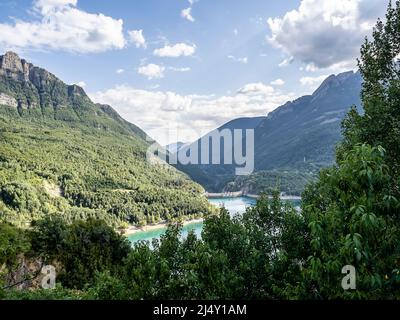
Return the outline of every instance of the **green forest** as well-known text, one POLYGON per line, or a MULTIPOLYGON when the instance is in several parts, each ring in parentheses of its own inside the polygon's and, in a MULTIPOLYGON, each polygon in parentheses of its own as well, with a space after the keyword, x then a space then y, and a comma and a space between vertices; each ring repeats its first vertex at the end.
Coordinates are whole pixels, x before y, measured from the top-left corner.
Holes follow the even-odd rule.
MULTIPOLYGON (((95 218, 102 219, 112 226, 118 227, 130 224, 137 225, 183 217, 198 217, 210 211, 208 202, 201 197, 202 188, 170 166, 152 166, 145 161, 146 144, 132 135, 124 135, 111 132, 98 132, 94 129, 74 127, 56 121, 46 120, 41 121, 8 116, 3 114, 0 118, 0 134, 1 138, 0 151, 0 221, 13 221, 21 227, 33 220, 50 215, 62 216, 68 222, 78 219, 95 218)), ((3 107, 2 111, 9 111, 3 107)))
POLYGON ((82 130, 55 125, 50 134, 46 133, 47 127, 35 122, 10 120, 5 114, 1 118, 1 123, 13 122, 13 129, 2 129, 0 184, 1 188, 0 261, 0 295, 2 299, 306 299, 400 299, 400 72, 399 61, 395 59, 400 53, 400 0, 393 6, 389 6, 385 22, 378 20, 371 39, 362 44, 359 68, 363 78, 362 99, 363 114, 354 107, 343 122, 343 141, 336 147, 336 164, 320 171, 314 182, 308 184, 303 194, 300 212, 280 200, 278 191, 274 192, 272 199, 264 195, 241 216, 231 217, 225 209, 213 213, 202 198, 192 196, 201 192, 198 186, 176 171, 173 175, 160 170, 151 175, 153 168, 131 156, 138 150, 130 137, 115 139, 112 133, 84 134, 82 130), (114 227, 125 221, 137 223, 186 215, 195 216, 205 214, 205 223, 201 240, 192 233, 184 240, 180 240, 181 222, 171 222, 165 235, 152 243, 140 242, 131 247, 127 239, 116 232, 114 227), (35 274, 19 282, 18 267, 22 261, 31 264, 51 264, 57 267, 57 288, 50 290, 39 289, 34 283, 35 274), (347 265, 355 266, 357 277, 356 290, 344 290, 341 285, 342 268, 347 265), (59 186, 63 197, 58 197, 47 190, 53 185, 59 186), (21 290, 18 286, 26 282, 33 286, 21 290), (32 221, 30 228, 25 227, 28 221, 32 221))

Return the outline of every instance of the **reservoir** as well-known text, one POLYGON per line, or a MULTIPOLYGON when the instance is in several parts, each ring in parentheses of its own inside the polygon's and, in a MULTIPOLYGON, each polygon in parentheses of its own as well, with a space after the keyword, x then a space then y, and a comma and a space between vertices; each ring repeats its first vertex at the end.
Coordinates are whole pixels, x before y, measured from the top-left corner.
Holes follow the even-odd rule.
MULTIPOLYGON (((256 203, 256 200, 251 198, 245 197, 236 197, 234 198, 217 198, 209 199, 210 203, 218 207, 224 206, 228 210, 232 216, 236 214, 240 214, 244 213, 247 207, 252 206, 256 203)), ((140 231, 135 233, 128 236, 129 241, 133 244, 138 241, 150 241, 154 238, 159 238, 166 232, 166 227, 162 225, 162 227, 155 229, 147 231, 140 231)), ((183 226, 182 233, 182 237, 185 238, 192 229, 199 238, 203 227, 203 222, 196 221, 198 222, 189 223, 183 226)), ((295 206, 299 206, 300 200, 296 199, 294 200, 289 200, 295 206)))

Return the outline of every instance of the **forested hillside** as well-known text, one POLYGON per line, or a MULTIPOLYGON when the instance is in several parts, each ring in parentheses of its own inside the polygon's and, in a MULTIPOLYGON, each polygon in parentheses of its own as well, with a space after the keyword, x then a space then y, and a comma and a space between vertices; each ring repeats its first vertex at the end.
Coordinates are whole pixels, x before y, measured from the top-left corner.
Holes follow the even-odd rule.
POLYGON ((0 220, 5 221, 12 221, 23 226, 28 225, 31 220, 54 214, 62 217, 69 221, 79 219, 100 218, 115 226, 130 224, 140 224, 181 217, 190 217, 208 213, 210 209, 206 199, 201 196, 203 189, 172 167, 165 165, 149 165, 146 160, 146 151, 150 142, 146 141, 146 134, 140 129, 122 119, 110 106, 94 104, 81 87, 67 85, 46 70, 35 67, 12 53, 8 53, 0 58, 0 220))

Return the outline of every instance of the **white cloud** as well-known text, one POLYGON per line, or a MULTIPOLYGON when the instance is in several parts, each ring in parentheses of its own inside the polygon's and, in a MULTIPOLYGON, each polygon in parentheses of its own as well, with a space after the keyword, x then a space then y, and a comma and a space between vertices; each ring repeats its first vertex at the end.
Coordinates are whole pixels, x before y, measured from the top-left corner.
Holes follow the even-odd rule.
POLYGON ((195 22, 195 20, 191 13, 192 9, 190 6, 189 8, 183 9, 181 12, 181 18, 182 16, 185 20, 186 19, 191 22, 195 22))
POLYGON ((83 88, 84 88, 88 85, 83 81, 81 81, 77 83, 77 85, 83 88))
POLYGON ((66 6, 70 5, 75 6, 77 5, 77 0, 37 0, 34 4, 34 8, 37 9, 45 14, 53 10, 57 10, 61 9, 66 6))
POLYGON ((190 45, 183 43, 178 43, 172 46, 168 45, 167 45, 162 48, 161 48, 154 50, 153 54, 160 57, 174 57, 187 56, 191 56, 195 53, 196 49, 196 45, 190 45))
POLYGON ((0 48, 7 50, 9 49, 17 51, 25 49, 48 50, 61 50, 79 53, 93 53, 106 51, 112 49, 120 49, 124 48, 126 43, 123 33, 123 21, 114 19, 103 14, 93 14, 77 9, 77 0, 35 0, 33 9, 35 13, 33 21, 29 21, 16 20, 12 23, 0 23, 0 48))
POLYGON ((123 85, 104 91, 90 94, 94 101, 112 105, 124 118, 140 126, 151 136, 155 138, 162 144, 179 141, 193 141, 202 135, 235 118, 265 115, 277 107, 294 98, 294 95, 275 90, 270 86, 260 83, 244 85, 236 94, 217 97, 213 95, 182 95, 168 91, 154 91, 142 90, 129 86, 123 85))
POLYGON ((273 81, 272 80, 271 85, 277 86, 281 86, 285 84, 285 80, 284 82, 282 79, 277 79, 273 81))
POLYGON ((234 35, 237 36, 239 32, 238 33, 238 29, 235 28, 233 31, 234 35))
POLYGON ((233 61, 245 64, 249 63, 248 62, 248 58, 246 57, 236 57, 232 55, 228 55, 227 59, 228 58, 231 59, 233 61))
POLYGON ((273 93, 274 93, 274 88, 270 86, 264 84, 260 82, 256 83, 254 83, 246 84, 242 89, 241 87, 238 91, 238 94, 253 95, 258 95, 260 94, 269 95, 273 93))
MULTIPOLYGON (((382 17, 386 11, 387 1, 377 0, 302 0, 298 9, 287 12, 283 17, 269 18, 268 23, 271 33, 269 42, 297 60, 314 68, 326 68, 340 64, 344 67, 350 68, 355 65, 355 59, 359 54, 359 49, 365 36, 370 34, 373 25, 378 17, 382 17)), ((288 64, 282 62, 282 66, 288 64)))
POLYGON ((123 69, 117 69, 116 72, 117 74, 121 74, 125 72, 125 70, 123 69))
POLYGON ((308 86, 310 89, 314 90, 329 76, 327 75, 320 75, 322 76, 310 77, 303 77, 300 79, 300 83, 304 86, 308 86))
POLYGON ((135 45, 138 48, 143 47, 141 48, 146 48, 147 46, 145 38, 143 34, 143 30, 132 30, 128 32, 130 39, 135 45))
POLYGON ((138 68, 138 73, 145 76, 150 80, 152 79, 156 79, 163 78, 164 76, 165 67, 154 64, 147 64, 149 65, 142 66, 138 68))

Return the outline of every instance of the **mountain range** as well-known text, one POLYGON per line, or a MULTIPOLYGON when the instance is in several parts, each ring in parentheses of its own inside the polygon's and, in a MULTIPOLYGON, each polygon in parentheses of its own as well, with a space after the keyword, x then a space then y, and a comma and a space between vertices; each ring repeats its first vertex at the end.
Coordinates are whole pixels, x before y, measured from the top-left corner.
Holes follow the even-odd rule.
MULTIPOLYGON (((248 176, 236 176, 234 165, 178 164, 174 167, 166 164, 152 165, 146 159, 146 152, 153 141, 137 126, 124 120, 111 106, 93 103, 83 89, 76 85, 68 85, 51 73, 22 59, 15 53, 7 52, 0 60, 0 220, 11 221, 25 226, 33 220, 49 215, 55 214, 70 222, 77 219, 99 218, 114 226, 139 225, 172 219, 193 218, 215 211, 203 196, 205 189, 210 192, 233 191, 240 190, 249 193, 257 193, 278 187, 284 192, 291 194, 300 194, 306 184, 314 178, 319 169, 334 163, 334 146, 341 139, 340 123, 352 104, 360 106, 361 75, 357 72, 348 72, 328 77, 314 93, 287 103, 265 116, 235 119, 222 126, 217 130, 254 129, 255 172, 248 176)), ((166 147, 170 155, 176 150, 190 149, 194 144, 177 143, 166 147)))
MULTIPOLYGON (((279 187, 283 192, 300 194, 307 182, 311 181, 320 168, 334 164, 334 151, 336 143, 341 139, 341 122, 352 105, 361 106, 360 95, 362 80, 360 73, 351 71, 341 74, 329 76, 312 95, 306 95, 279 107, 264 117, 246 118, 233 120, 218 128, 219 132, 225 129, 253 129, 255 138, 254 145, 254 155, 255 173, 249 176, 235 176, 234 166, 221 164, 176 165, 180 170, 185 172, 209 191, 215 192, 243 190, 250 193, 257 193, 264 190, 279 187)), ((193 145, 200 146, 200 140, 197 140, 193 145)), ((223 145, 221 144, 220 154, 223 154, 223 145)))

